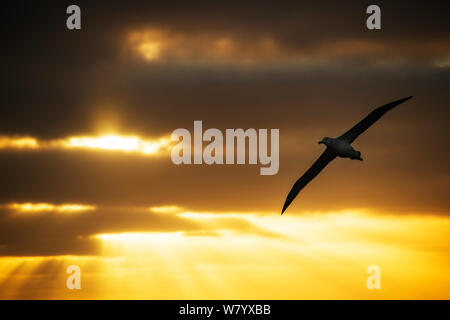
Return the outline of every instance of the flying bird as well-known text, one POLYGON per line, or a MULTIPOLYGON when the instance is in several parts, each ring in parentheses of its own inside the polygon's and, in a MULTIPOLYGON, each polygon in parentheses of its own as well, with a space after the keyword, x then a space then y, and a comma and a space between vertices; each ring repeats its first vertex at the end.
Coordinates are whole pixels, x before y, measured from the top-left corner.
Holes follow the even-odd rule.
POLYGON ((315 162, 295 183, 289 193, 285 201, 281 214, 283 214, 288 207, 302 189, 328 165, 331 161, 337 157, 355 159, 362 161, 361 152, 354 149, 351 145, 357 137, 365 131, 387 112, 402 103, 413 97, 411 96, 387 104, 383 106, 379 107, 374 110, 367 116, 349 130, 339 137, 335 138, 324 137, 318 144, 325 144, 327 148, 315 162))

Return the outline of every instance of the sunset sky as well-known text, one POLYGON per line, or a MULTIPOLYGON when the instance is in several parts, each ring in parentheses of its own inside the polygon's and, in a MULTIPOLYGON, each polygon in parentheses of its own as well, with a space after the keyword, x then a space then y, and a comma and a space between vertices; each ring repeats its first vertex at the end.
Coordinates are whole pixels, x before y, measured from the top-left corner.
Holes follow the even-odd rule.
POLYGON ((378 1, 382 14, 382 30, 371 31, 366 28, 366 8, 372 1, 317 1, 312 2, 174 1, 125 1, 45 2, 19 1, 6 11, 1 85, 0 124, 0 299, 450 299, 450 168, 450 107, 450 3, 446 1, 378 1), (259 165, 174 165, 170 159, 171 133, 179 127, 193 131, 194 120, 202 120, 204 128, 280 129, 280 161, 277 175, 260 176, 259 165), (338 137, 376 107, 412 95, 412 99, 388 113, 352 145, 362 153, 363 162, 337 158, 302 191, 282 217, 279 212, 292 185, 325 148, 317 143, 323 136, 338 137), (82 29, 71 31, 66 28, 66 6, 76 3, 81 7, 82 29), (66 289, 66 267, 75 264, 81 267, 82 290, 66 289), (368 265, 380 266, 382 289, 370 291, 366 286, 368 265))

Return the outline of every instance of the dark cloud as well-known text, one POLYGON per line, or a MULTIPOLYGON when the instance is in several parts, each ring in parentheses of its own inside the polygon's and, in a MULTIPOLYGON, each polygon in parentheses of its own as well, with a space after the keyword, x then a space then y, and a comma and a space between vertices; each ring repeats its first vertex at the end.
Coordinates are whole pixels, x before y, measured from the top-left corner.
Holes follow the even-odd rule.
MULTIPOLYGON (((97 110, 114 110, 126 130, 154 134, 169 131, 188 117, 227 122, 241 118, 242 124, 259 125, 260 119, 280 126, 293 125, 292 120, 311 112, 313 104, 333 106, 340 102, 348 104, 344 97, 353 103, 367 103, 366 97, 394 97, 413 94, 427 86, 427 93, 443 92, 442 88, 448 81, 448 68, 436 68, 436 60, 448 59, 450 40, 447 26, 449 3, 442 0, 431 5, 421 2, 401 1, 381 3, 384 28, 379 32, 370 32, 365 27, 365 9, 370 2, 353 1, 344 6, 331 1, 273 3, 268 1, 253 3, 211 1, 190 3, 178 2, 169 4, 164 2, 141 3, 108 1, 82 2, 83 26, 82 31, 72 32, 65 29, 65 9, 70 2, 38 4, 31 2, 19 2, 8 10, 7 23, 4 75, 2 79, 2 94, 4 101, 0 116, 1 131, 5 134, 30 134, 50 138, 94 130, 97 110), (236 40, 244 52, 263 37, 271 37, 281 52, 272 59, 252 67, 239 65, 230 66, 213 63, 198 65, 190 63, 149 63, 124 53, 128 32, 158 28, 183 37, 177 51, 184 52, 202 36, 215 37, 225 36, 236 40), (310 63, 294 64, 296 57, 306 57, 310 63), (292 117, 281 117, 288 112, 292 117)), ((439 95, 433 99, 444 101, 439 95)))

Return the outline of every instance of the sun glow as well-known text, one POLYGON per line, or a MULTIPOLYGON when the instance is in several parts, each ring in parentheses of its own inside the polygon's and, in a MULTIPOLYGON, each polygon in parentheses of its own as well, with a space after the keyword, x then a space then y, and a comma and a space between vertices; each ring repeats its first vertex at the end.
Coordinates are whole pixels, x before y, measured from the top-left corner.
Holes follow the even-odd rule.
POLYGON ((137 136, 125 136, 112 134, 97 136, 74 136, 63 139, 47 140, 41 140, 31 137, 20 138, 10 137, 0 137, 0 149, 9 149, 14 150, 18 149, 41 150, 56 150, 79 149, 101 150, 112 151, 119 151, 129 153, 135 153, 143 155, 156 155, 166 150, 170 149, 172 142, 170 138, 165 136, 158 139, 144 139, 137 136))
POLYGON ((93 137, 70 137, 63 142, 64 147, 69 148, 79 148, 98 149, 140 153, 146 155, 155 154, 160 150, 170 145, 171 141, 169 138, 161 138, 155 141, 143 140, 138 137, 133 136, 105 135, 107 136, 93 137))

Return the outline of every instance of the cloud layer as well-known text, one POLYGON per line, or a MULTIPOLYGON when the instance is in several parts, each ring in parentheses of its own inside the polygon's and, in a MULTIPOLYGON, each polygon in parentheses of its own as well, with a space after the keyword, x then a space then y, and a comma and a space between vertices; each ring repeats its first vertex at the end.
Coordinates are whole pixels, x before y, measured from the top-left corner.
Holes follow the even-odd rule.
POLYGON ((432 4, 410 1, 382 2, 382 30, 371 32, 365 26, 367 2, 351 1, 344 6, 332 1, 277 3, 262 0, 257 4, 215 1, 192 3, 178 2, 169 4, 162 2, 141 3, 110 1, 82 4, 82 31, 70 33, 64 25, 66 3, 47 5, 18 2, 4 21, 9 25, 1 60, 6 61, 1 81, 2 105, 0 112, 0 167, 2 171, 0 203, 91 204, 99 209, 82 215, 13 215, 6 208, 2 208, 2 254, 90 254, 95 252, 92 235, 97 233, 177 230, 194 233, 216 231, 199 228, 195 222, 178 216, 143 212, 129 208, 161 207, 168 204, 190 208, 196 212, 278 212, 291 185, 309 166, 323 150, 315 143, 324 136, 337 136, 345 131, 374 108, 396 99, 412 95, 414 99, 389 114, 356 141, 355 148, 363 153, 364 164, 339 159, 325 170, 293 204, 292 215, 310 211, 331 211, 346 208, 367 208, 373 211, 401 215, 408 213, 446 215, 450 213, 448 190, 450 186, 448 127, 450 91, 448 1, 437 1, 432 4), (164 138, 177 128, 192 129, 193 120, 202 120, 206 128, 280 128, 280 170, 276 176, 261 177, 256 166, 174 166, 170 160, 164 138), (142 157, 145 152, 159 157, 142 157))

